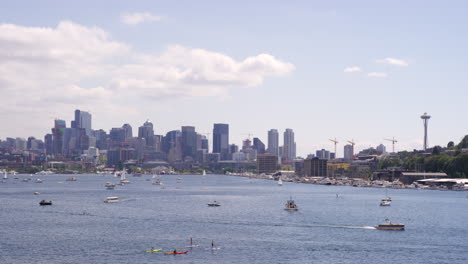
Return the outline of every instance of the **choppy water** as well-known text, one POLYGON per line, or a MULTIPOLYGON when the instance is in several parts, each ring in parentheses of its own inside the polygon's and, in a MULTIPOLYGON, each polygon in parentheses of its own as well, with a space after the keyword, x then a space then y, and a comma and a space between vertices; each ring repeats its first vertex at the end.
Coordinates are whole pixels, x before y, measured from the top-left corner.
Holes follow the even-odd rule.
POLYGON ((17 181, 10 179, 0 187, 0 263, 254 263, 464 263, 468 263, 468 201, 466 192, 451 192, 424 190, 389 190, 387 194, 393 198, 391 207, 379 207, 379 201, 386 195, 383 189, 312 185, 287 183, 280 187, 272 181, 213 175, 162 176, 163 186, 152 185, 149 176, 128 178, 133 183, 110 190, 104 189, 104 182, 118 182, 111 176, 79 175, 76 182, 66 182, 67 175, 46 175, 43 183, 17 181), (383 222, 385 218, 406 224, 406 232, 375 230, 372 226, 383 222), (163 252, 186 248, 190 252, 186 255, 166 256, 161 253, 143 253, 152 247, 163 248, 163 252), (300 210, 294 213, 283 210, 283 205, 290 195, 296 200, 300 210), (119 203, 107 204, 102 201, 108 196, 118 196, 123 200, 119 203), (42 199, 53 199, 54 205, 41 207, 37 203, 42 199), (189 236, 201 247, 188 249, 189 236), (221 202, 221 207, 207 207, 214 200, 221 202), (210 250, 212 239, 220 250, 210 250), (36 190, 42 194, 33 195, 36 190))

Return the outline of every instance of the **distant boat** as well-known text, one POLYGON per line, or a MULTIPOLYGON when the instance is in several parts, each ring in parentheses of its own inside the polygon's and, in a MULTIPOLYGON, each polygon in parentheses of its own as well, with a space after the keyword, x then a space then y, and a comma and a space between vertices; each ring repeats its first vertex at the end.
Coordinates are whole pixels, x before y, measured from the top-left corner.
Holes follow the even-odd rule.
POLYGON ((37 192, 34 192, 34 195, 39 195, 41 193, 37 192))
POLYGON ((380 206, 390 206, 391 204, 391 202, 387 200, 384 200, 384 199, 380 202, 380 206))
POLYGON ((8 175, 6 169, 4 172, 3 179, 6 180, 8 179, 8 175))
POLYGON ((282 186, 283 184, 283 182, 281 178, 279 178, 278 183, 278 185, 282 186))
POLYGON ((222 205, 218 202, 216 201, 215 201, 211 203, 206 204, 211 207, 217 207, 222 205))
POLYGON ((106 189, 113 190, 115 188, 115 184, 113 184, 109 182, 108 181, 105 185, 106 189))
POLYGON ((285 210, 293 211, 297 211, 298 209, 298 208, 294 200, 290 197, 289 201, 288 199, 285 205, 285 210))
POLYGON ((65 180, 67 181, 77 181, 76 177, 70 177, 65 180))
POLYGON ((375 226, 376 229, 381 230, 388 230, 403 231, 405 230, 405 226, 404 224, 396 223, 391 223, 389 219, 386 219, 386 223, 382 224, 380 224, 377 226, 375 226))
POLYGON ((147 253, 153 253, 162 251, 162 249, 153 249, 145 251, 147 253))
POLYGON ((52 201, 50 200, 42 200, 38 203, 42 206, 47 205, 52 205, 52 201))
POLYGON ((204 170, 203 169, 202 176, 206 176, 206 171, 204 170))
POLYGON ((117 196, 113 197, 108 197, 103 201, 106 203, 114 203, 119 202, 119 197, 115 197, 117 196))
POLYGON ((37 180, 36 178, 36 183, 41 183, 44 181, 42 179, 38 178, 37 180))
POLYGON ((157 180, 151 183, 154 185, 161 185, 161 181, 157 180))
POLYGON ((125 184, 131 183, 130 182, 130 181, 126 179, 126 172, 124 169, 121 173, 120 179, 120 183, 125 184))

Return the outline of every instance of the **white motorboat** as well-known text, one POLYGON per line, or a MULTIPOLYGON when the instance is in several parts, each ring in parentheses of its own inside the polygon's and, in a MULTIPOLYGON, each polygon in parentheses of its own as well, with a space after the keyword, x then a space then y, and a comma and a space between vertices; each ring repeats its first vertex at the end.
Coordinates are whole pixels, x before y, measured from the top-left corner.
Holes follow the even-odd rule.
POLYGON ((37 180, 36 178, 36 183, 41 183, 44 181, 42 179, 38 178, 37 180))
POLYGON ((115 184, 113 184, 109 182, 108 181, 105 185, 106 189, 113 190, 115 188, 115 184))
POLYGON ((106 203, 115 203, 120 201, 119 198, 119 197, 114 196, 112 197, 108 197, 103 201, 106 203))
POLYGON ((390 206, 391 205, 391 201, 383 199, 382 200, 380 203, 380 206, 390 206))

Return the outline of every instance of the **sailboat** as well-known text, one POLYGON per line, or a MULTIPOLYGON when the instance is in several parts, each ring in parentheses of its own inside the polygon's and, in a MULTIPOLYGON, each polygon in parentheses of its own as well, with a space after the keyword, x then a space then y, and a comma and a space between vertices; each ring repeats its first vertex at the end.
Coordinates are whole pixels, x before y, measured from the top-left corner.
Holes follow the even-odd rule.
POLYGON ((127 179, 126 178, 126 172, 124 169, 121 174, 120 181, 120 183, 125 184, 129 183, 131 182, 127 179))
POLYGON ((283 184, 282 180, 283 179, 279 178, 278 183, 278 185, 282 186, 283 184))
POLYGON ((206 176, 206 172, 207 171, 203 170, 202 176, 206 176))
POLYGON ((3 179, 6 180, 8 179, 8 175, 6 170, 5 169, 3 179))

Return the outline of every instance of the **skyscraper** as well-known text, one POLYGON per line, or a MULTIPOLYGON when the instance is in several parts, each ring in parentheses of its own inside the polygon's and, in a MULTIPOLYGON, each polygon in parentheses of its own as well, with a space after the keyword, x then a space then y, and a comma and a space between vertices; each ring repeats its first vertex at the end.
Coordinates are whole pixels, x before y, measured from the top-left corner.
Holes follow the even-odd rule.
POLYGON ((279 134, 277 129, 272 129, 268 131, 268 145, 267 152, 273 154, 277 156, 279 156, 279 134))
POLYGON ((353 145, 349 144, 348 144, 344 146, 344 160, 349 161, 351 161, 353 159, 354 153, 354 149, 353 145))
POLYGON ((133 133, 132 128, 130 124, 125 124, 121 127, 125 130, 125 139, 130 138, 134 137, 133 136, 133 133))
POLYGON ((58 155, 63 153, 63 141, 64 131, 66 127, 66 123, 65 120, 61 120, 57 119, 54 122, 54 128, 52 128, 52 135, 53 147, 52 151, 54 155, 58 155))
POLYGON ((182 156, 183 160, 194 160, 196 156, 197 150, 197 134, 195 131, 195 127, 191 126, 182 126, 182 156))
POLYGON ((148 119, 143 125, 139 127, 138 134, 138 138, 144 138, 146 141, 146 146, 155 146, 154 137, 154 132, 153 125, 148 119))
POLYGON ((229 159, 229 125, 227 124, 214 124, 213 131, 213 153, 220 153, 220 156, 221 160, 225 160, 229 159))
POLYGON ((265 145, 259 138, 255 137, 254 139, 253 137, 253 150, 254 148, 257 152, 257 154, 264 154, 265 152, 265 145))
POLYGON ((288 128, 288 129, 285 130, 284 134, 283 155, 287 161, 291 161, 295 159, 296 157, 296 145, 294 139, 294 134, 293 130, 288 128))
POLYGON ((92 121, 92 117, 90 113, 88 112, 83 111, 79 110, 75 110, 75 119, 76 120, 72 121, 72 128, 84 128, 87 136, 91 136, 91 132, 92 126, 91 127, 92 121))

